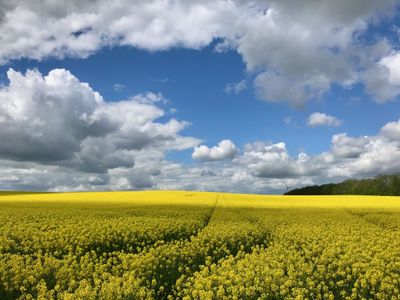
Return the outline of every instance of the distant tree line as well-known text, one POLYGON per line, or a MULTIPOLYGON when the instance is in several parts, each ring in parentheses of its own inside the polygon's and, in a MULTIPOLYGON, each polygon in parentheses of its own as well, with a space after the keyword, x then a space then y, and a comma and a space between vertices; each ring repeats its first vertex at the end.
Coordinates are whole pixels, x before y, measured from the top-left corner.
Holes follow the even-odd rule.
POLYGON ((285 193, 285 195, 391 195, 400 196, 400 173, 395 175, 385 175, 379 176, 369 179, 364 179, 358 180, 352 179, 336 184, 328 184, 309 186, 302 188, 292 190, 285 193))

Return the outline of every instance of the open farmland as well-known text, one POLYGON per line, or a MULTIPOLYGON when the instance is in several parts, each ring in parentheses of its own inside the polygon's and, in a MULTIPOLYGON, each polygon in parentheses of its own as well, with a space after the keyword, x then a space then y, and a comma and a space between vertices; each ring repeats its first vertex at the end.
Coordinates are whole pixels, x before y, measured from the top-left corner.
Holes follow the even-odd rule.
POLYGON ((285 299, 289 298, 340 299, 400 299, 400 197, 348 196, 268 196, 189 192, 107 192, 103 193, 30 194, 0 195, 0 299, 242 299, 285 299))

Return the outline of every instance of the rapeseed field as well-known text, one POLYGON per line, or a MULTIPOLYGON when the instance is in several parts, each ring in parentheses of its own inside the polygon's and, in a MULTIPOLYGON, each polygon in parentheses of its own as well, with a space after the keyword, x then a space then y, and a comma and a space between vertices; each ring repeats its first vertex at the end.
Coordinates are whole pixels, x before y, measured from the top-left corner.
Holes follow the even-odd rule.
POLYGON ((0 299, 400 299, 400 197, 348 196, 285 196, 245 195, 218 193, 157 191, 153 192, 115 192, 28 194, 0 194, 0 299))

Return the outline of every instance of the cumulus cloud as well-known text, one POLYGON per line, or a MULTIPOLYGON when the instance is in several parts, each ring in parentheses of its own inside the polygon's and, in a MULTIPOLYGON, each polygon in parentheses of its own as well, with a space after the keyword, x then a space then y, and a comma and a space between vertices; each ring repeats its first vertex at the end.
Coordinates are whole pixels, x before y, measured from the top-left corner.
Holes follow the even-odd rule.
POLYGON ((281 142, 276 144, 261 146, 260 144, 252 145, 251 144, 246 146, 246 150, 240 159, 240 163, 247 165, 249 169, 256 177, 269 178, 288 178, 306 175, 312 173, 312 170, 306 168, 306 163, 310 158, 304 153, 300 153, 297 159, 290 156, 287 151, 285 143, 281 142))
POLYGON ((243 154, 235 160, 237 163, 243 166, 256 177, 267 178, 298 179, 306 179, 317 183, 335 181, 355 177, 361 177, 400 172, 400 139, 398 133, 400 126, 400 121, 396 122, 391 122, 382 127, 380 134, 374 136, 350 137, 345 133, 333 135, 330 150, 316 155, 310 156, 305 153, 301 152, 296 157, 289 154, 284 143, 269 144, 257 143, 247 145, 243 154))
POLYGON ((385 66, 388 70, 389 71, 388 78, 389 83, 393 85, 400 86, 400 52, 395 52, 390 55, 383 58, 382 59, 380 63, 385 66))
POLYGON ((307 125, 310 127, 325 126, 336 127, 341 125, 342 121, 335 117, 330 115, 324 114, 326 113, 315 112, 310 115, 307 120, 307 125))
POLYGON ((290 154, 284 142, 274 143, 257 142, 245 145, 242 153, 237 155, 231 160, 222 162, 218 165, 213 164, 192 166, 187 166, 180 164, 165 164, 167 172, 163 172, 158 178, 157 186, 162 189, 177 188, 222 191, 227 190, 236 192, 277 193, 284 192, 287 185, 293 188, 308 185, 336 182, 350 178, 361 178, 384 174, 400 172, 400 142, 396 134, 400 121, 387 123, 381 130, 379 134, 373 136, 351 137, 344 133, 332 135, 331 146, 328 151, 313 155, 301 152, 296 155, 290 154))
POLYGON ((218 143, 218 145, 211 148, 205 145, 196 146, 192 154, 192 158, 196 160, 205 161, 218 161, 228 159, 232 159, 238 152, 237 148, 231 140, 223 140, 218 143))
POLYGON ((238 192, 278 193, 285 191, 286 185, 294 188, 309 185, 336 182, 350 178, 361 178, 384 174, 400 172, 400 141, 397 134, 400 121, 387 123, 383 126, 379 134, 373 136, 351 137, 344 133, 332 135, 331 146, 328 151, 313 155, 301 152, 296 155, 290 154, 284 142, 274 143, 257 142, 245 145, 243 152, 235 157, 232 161, 227 161, 217 167, 213 164, 207 165, 207 171, 200 167, 191 167, 175 165, 174 170, 169 173, 173 177, 179 180, 174 182, 170 177, 167 184, 163 179, 159 183, 159 187, 184 187, 190 189, 196 188, 207 190, 228 190, 238 192), (185 182, 181 186, 179 182, 185 182))
MULTIPOLYGON (((109 145, 113 145, 113 139, 108 140, 99 136, 85 138, 83 147, 92 147, 96 149, 87 152, 81 147, 74 157, 68 160, 15 160, 3 157, 0 161, 0 189, 52 190, 53 191, 96 190, 169 189, 224 191, 258 193, 284 193, 286 185, 293 187, 339 181, 349 178, 359 178, 400 172, 400 141, 397 132, 400 126, 400 121, 385 124, 378 134, 372 136, 352 137, 344 133, 333 135, 330 148, 325 152, 311 155, 304 152, 293 154, 289 152, 284 142, 272 143, 256 142, 245 145, 241 153, 237 152, 228 159, 222 160, 216 164, 187 164, 168 161, 165 155, 167 144, 151 143, 137 149, 129 150, 121 149, 134 160, 122 161, 125 156, 114 155, 101 141, 107 140, 109 145)), ((207 161, 223 157, 222 153, 211 149, 233 149, 232 143, 221 143, 208 149, 207 161)), ((121 146, 115 145, 116 150, 121 146)))
POLYGON ((379 136, 377 137, 371 137, 369 146, 368 151, 363 154, 357 159, 351 161, 347 168, 350 174, 354 176, 374 176, 378 174, 387 174, 398 173, 400 170, 400 144, 397 142, 388 140, 379 136))
POLYGON ((400 119, 396 122, 390 122, 383 126, 381 130, 381 134, 391 140, 398 141, 400 141, 400 119))
POLYGON ((3 9, 0 20, 0 33, 3 47, 0 52, 1 62, 26 57, 37 59, 41 59, 47 56, 60 57, 69 56, 86 57, 102 47, 110 45, 127 45, 152 51, 167 49, 172 47, 181 46, 189 48, 199 48, 208 44, 217 36, 221 35, 222 29, 226 24, 219 19, 223 16, 229 20, 234 12, 234 6, 233 2, 217 1, 196 1, 188 3, 181 1, 139 1, 132 5, 131 1, 123 0, 111 1, 99 0, 86 2, 76 0, 65 2, 42 3, 22 0, 8 5, 2 4, 3 9))
POLYGON ((380 103, 384 103, 388 101, 395 100, 400 94, 400 84, 397 80, 396 73, 395 74, 396 68, 393 64, 393 59, 387 60, 385 58, 381 61, 371 66, 364 72, 363 77, 366 90, 373 98, 376 102, 380 103))
POLYGON ((0 133, 0 159, 60 166, 85 172, 106 173, 109 169, 120 168, 132 168, 135 164, 135 152, 145 149, 156 149, 162 152, 174 149, 184 149, 191 148, 199 143, 198 139, 179 135, 180 131, 186 127, 188 123, 172 119, 162 122, 156 121, 166 113, 156 103, 164 101, 162 95, 150 93, 139 95, 127 100, 112 102, 107 102, 86 83, 81 82, 67 70, 57 68, 44 77, 39 71, 29 70, 25 75, 11 69, 7 73, 9 80, 9 85, 0 88, 0 124, 2 129, 0 133))
MULTIPOLYGON (((237 50, 243 57, 249 71, 255 70, 259 72, 254 83, 259 97, 267 101, 280 102, 288 102, 296 106, 301 106, 307 101, 321 97, 335 82, 345 87, 360 80, 364 71, 374 64, 388 52, 382 46, 380 54, 373 46, 367 46, 358 38, 367 28, 372 19, 376 19, 377 15, 388 8, 393 7, 394 1, 375 2, 371 1, 337 1, 333 2, 325 1, 317 2, 305 0, 296 2, 268 1, 262 9, 261 1, 249 18, 239 24, 241 34, 233 39, 237 50), (375 50, 377 59, 369 62, 365 57, 371 57, 371 49, 375 50)), ((376 44, 381 45, 379 38, 376 44)))
POLYGON ((372 95, 377 102, 384 103, 384 102, 396 99, 400 94, 400 52, 392 52, 388 55, 383 57, 380 61, 373 65, 365 72, 364 77, 365 84, 367 92, 372 95))
POLYGON ((367 152, 368 148, 367 147, 371 140, 367 137, 363 137, 357 138, 349 137, 344 133, 340 134, 337 134, 332 137, 332 152, 336 157, 343 158, 357 158, 363 153, 367 152))
MULTIPOLYGON (((364 84, 367 92, 382 103, 398 96, 398 53, 394 51, 395 46, 388 43, 386 38, 378 35, 373 41, 364 42, 361 35, 367 32, 369 23, 379 21, 394 11, 397 2, 393 0, 318 1, 304 0, 293 2, 273 0, 267 1, 165 1, 161 0, 137 1, 133 7, 129 0, 108 1, 104 0, 56 2, 48 3, 24 0, 2 3, 0 14, 0 34, 2 41, 0 52, 0 65, 20 58, 43 59, 49 56, 59 58, 70 56, 84 58, 107 46, 127 46, 154 51, 164 50, 176 47, 199 49, 218 39, 216 51, 236 50, 242 57, 248 72, 256 77, 254 84, 258 97, 266 101, 287 102, 298 107, 311 99, 319 98, 335 83, 345 87, 358 82, 364 84)), ((228 90, 239 91, 244 88, 244 83, 226 86, 228 90)))

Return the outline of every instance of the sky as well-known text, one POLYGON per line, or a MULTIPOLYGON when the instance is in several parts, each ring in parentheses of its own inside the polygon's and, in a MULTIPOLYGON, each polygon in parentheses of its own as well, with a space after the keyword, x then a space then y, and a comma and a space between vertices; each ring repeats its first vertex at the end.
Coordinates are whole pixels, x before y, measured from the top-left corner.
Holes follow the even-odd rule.
POLYGON ((0 1, 0 190, 86 191, 95 190, 198 190, 252 193, 281 193, 290 188, 400 172, 400 1, 345 0, 201 1, 156 0, 131 2, 126 0, 61 1, 40 0, 0 1))

